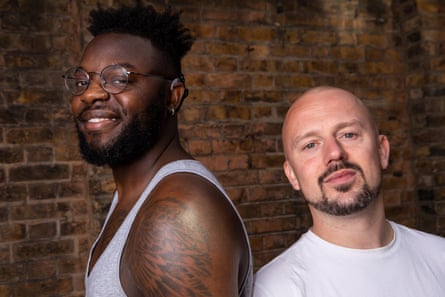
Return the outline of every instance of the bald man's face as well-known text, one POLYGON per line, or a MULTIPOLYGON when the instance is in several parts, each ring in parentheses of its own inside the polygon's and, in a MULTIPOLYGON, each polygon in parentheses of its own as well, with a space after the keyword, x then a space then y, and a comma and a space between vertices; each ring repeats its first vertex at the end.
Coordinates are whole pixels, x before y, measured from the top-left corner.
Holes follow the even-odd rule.
POLYGON ((381 183, 381 170, 388 166, 389 144, 386 137, 378 134, 375 125, 366 107, 358 99, 348 92, 337 89, 327 89, 308 93, 298 100, 290 109, 283 126, 283 145, 287 159, 284 165, 284 169, 287 176, 294 188, 301 191, 311 207, 333 215, 347 215, 366 208, 379 194, 381 183))

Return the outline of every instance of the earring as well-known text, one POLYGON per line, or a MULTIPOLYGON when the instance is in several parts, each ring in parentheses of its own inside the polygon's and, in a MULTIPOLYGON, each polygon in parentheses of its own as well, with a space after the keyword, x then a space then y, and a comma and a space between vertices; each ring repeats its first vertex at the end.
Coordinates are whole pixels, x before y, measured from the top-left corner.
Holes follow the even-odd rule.
POLYGON ((175 107, 173 106, 171 106, 170 112, 171 110, 171 115, 174 116, 175 114, 175 107))

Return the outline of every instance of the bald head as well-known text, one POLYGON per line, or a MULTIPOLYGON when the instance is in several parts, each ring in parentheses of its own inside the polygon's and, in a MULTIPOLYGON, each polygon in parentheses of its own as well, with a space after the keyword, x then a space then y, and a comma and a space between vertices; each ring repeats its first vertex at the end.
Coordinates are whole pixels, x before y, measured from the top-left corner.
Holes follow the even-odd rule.
POLYGON ((320 127, 326 122, 335 117, 347 120, 346 115, 350 116, 350 120, 355 120, 375 131, 375 137, 378 133, 377 126, 369 110, 363 102, 355 95, 343 89, 329 86, 319 86, 308 90, 293 103, 289 109, 285 118, 282 129, 282 137, 285 155, 299 137, 311 130, 312 125, 315 129, 320 127))

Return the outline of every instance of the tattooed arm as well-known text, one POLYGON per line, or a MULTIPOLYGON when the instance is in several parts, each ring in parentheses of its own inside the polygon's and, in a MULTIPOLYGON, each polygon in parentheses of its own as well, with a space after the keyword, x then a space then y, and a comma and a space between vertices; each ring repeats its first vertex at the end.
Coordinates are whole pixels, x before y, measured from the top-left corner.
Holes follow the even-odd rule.
POLYGON ((240 222, 225 197, 212 185, 202 178, 192 174, 175 174, 163 180, 142 207, 131 230, 121 261, 121 281, 128 296, 185 297, 189 296, 226 297, 238 296, 238 284, 247 269, 247 262, 248 253, 240 222))

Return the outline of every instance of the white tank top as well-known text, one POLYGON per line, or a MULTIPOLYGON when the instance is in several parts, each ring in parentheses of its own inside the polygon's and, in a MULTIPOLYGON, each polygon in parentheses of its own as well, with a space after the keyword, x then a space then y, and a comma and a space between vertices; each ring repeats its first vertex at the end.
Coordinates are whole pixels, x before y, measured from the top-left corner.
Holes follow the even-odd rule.
MULTIPOLYGON (((88 273, 88 266, 90 268, 91 254, 106 225, 111 214, 116 206, 118 199, 117 191, 114 195, 112 202, 103 227, 99 235, 91 248, 87 266, 87 271, 85 275, 85 281, 86 297, 122 297, 126 296, 120 282, 119 267, 121 257, 123 249, 133 222, 140 208, 149 194, 162 179, 171 174, 182 172, 191 173, 201 176, 215 185, 225 196, 231 204, 242 223, 242 219, 227 194, 212 173, 199 162, 195 160, 179 160, 167 164, 159 170, 148 185, 119 228, 106 248, 96 262, 92 270, 88 273)), ((249 247, 249 270, 243 281, 239 292, 239 296, 251 296, 253 275, 252 266, 252 255, 249 247)), ((244 224, 242 224, 247 242, 249 244, 248 237, 244 224)))

